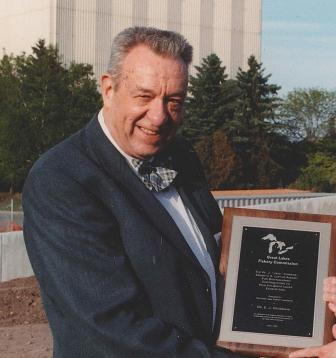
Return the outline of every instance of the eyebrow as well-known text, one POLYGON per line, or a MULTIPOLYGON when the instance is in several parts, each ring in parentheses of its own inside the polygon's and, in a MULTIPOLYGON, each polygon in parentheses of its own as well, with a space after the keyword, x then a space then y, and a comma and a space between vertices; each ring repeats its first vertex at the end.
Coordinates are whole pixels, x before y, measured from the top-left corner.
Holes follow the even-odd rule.
MULTIPOLYGON (((153 95, 155 95, 155 92, 153 90, 136 85, 136 89, 135 90, 136 92, 147 93, 153 95)), ((182 96, 183 98, 186 94, 186 91, 183 91, 179 92, 173 93, 167 96, 164 97, 167 97, 182 96)))
POLYGON ((140 86, 136 85, 136 91, 137 91, 145 93, 154 94, 154 91, 140 86))

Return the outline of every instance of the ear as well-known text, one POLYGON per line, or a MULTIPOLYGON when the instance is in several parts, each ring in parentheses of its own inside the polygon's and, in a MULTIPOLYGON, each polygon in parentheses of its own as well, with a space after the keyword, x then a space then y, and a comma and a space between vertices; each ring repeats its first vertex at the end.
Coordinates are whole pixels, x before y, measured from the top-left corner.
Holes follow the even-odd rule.
POLYGON ((104 107, 108 107, 111 106, 111 101, 113 97, 114 91, 113 85, 113 81, 110 74, 106 73, 102 75, 100 83, 101 83, 102 98, 103 98, 104 107))

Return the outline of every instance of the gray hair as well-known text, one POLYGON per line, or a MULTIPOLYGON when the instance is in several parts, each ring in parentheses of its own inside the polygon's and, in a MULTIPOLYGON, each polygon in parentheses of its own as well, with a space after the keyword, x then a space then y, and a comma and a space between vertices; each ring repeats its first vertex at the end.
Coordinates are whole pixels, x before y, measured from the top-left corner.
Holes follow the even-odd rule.
POLYGON ((192 47, 183 36, 176 32, 158 29, 150 27, 130 27, 120 32, 113 40, 112 45, 110 59, 107 72, 111 75, 117 87, 120 78, 122 63, 125 57, 131 49, 138 45, 142 44, 148 46, 151 50, 160 55, 175 58, 181 58, 188 67, 192 60, 192 55, 193 49, 192 47))

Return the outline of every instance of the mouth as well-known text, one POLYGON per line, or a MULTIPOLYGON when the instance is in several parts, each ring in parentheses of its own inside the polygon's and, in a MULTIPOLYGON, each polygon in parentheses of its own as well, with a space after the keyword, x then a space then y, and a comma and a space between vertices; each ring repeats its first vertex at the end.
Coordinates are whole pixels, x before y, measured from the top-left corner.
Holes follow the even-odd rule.
POLYGON ((154 131, 147 128, 146 128, 139 126, 138 127, 141 131, 147 135, 152 136, 159 136, 161 134, 159 130, 154 131))

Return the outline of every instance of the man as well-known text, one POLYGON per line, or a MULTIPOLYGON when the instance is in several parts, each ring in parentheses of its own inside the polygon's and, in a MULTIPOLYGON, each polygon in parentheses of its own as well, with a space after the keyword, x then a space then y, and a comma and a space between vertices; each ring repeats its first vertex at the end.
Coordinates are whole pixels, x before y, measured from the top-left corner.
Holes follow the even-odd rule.
POLYGON ((192 55, 192 48, 183 37, 176 33, 149 28, 136 27, 124 30, 114 40, 108 73, 102 76, 101 85, 104 107, 86 127, 47 152, 33 167, 24 187, 23 202, 25 215, 24 230, 26 245, 38 281, 54 340, 54 358, 169 357, 232 357, 234 353, 214 347, 221 313, 218 307, 219 251, 214 235, 221 231, 221 215, 217 205, 209 192, 198 160, 194 152, 183 140, 174 137, 181 123, 182 109, 187 90, 188 70, 192 55))

